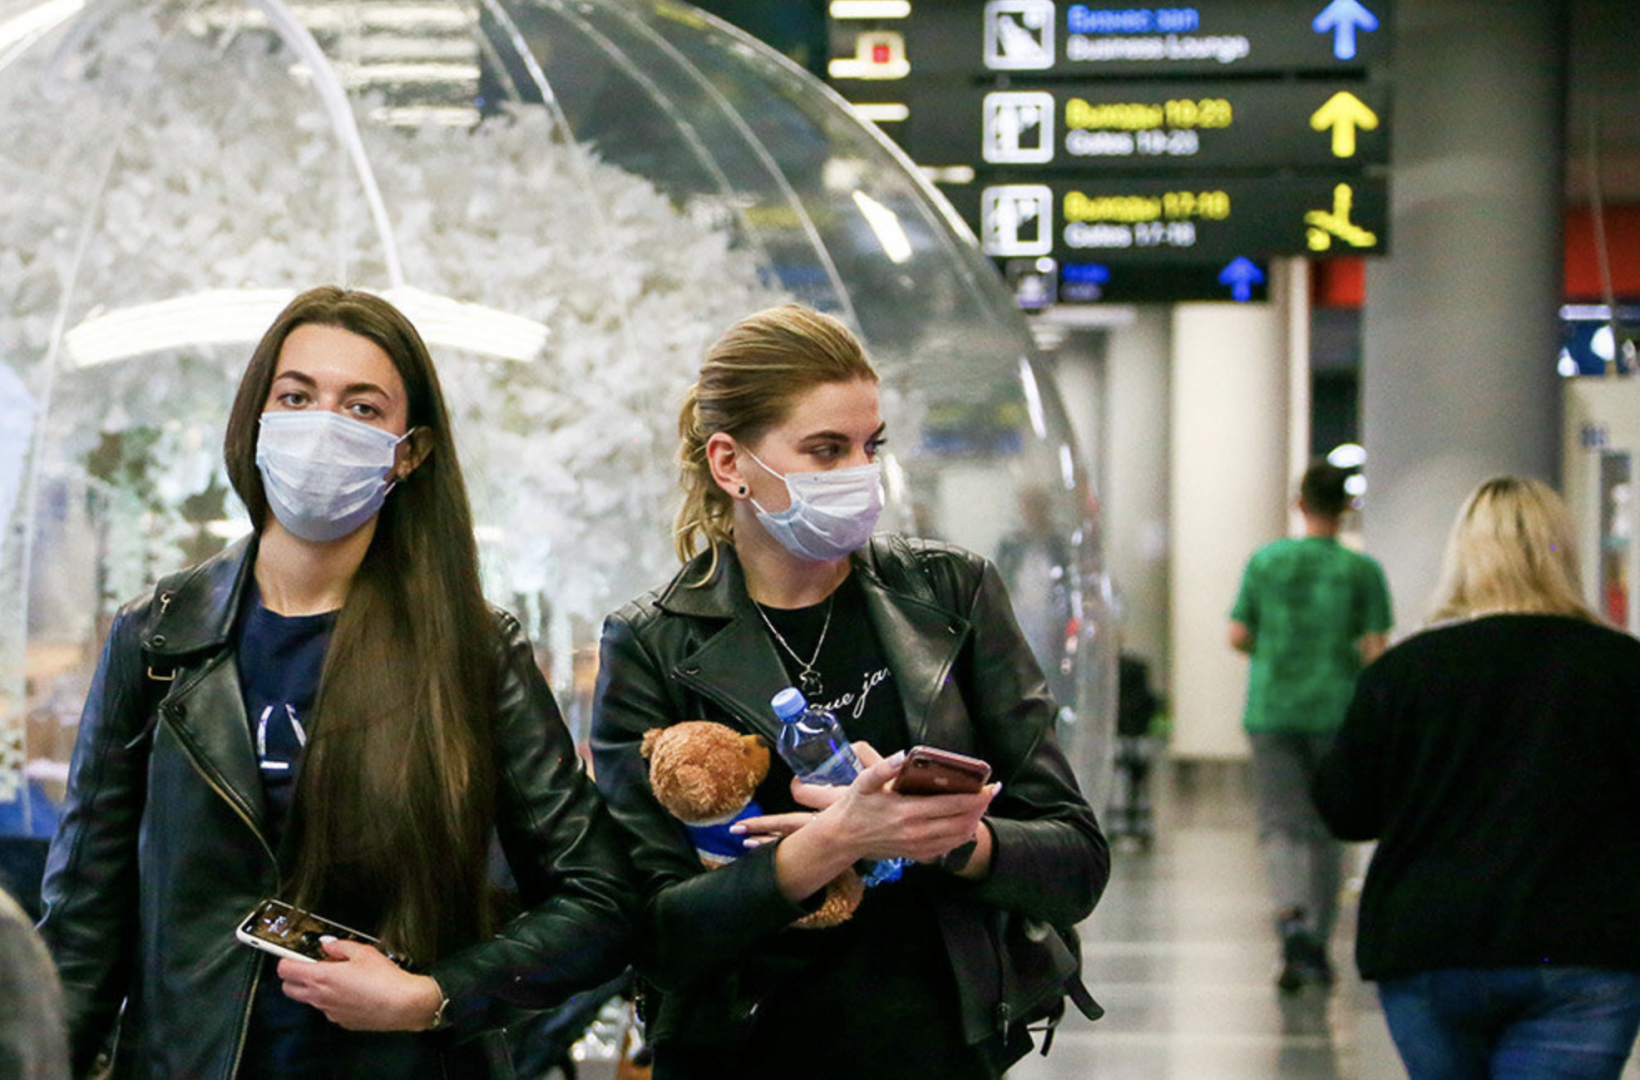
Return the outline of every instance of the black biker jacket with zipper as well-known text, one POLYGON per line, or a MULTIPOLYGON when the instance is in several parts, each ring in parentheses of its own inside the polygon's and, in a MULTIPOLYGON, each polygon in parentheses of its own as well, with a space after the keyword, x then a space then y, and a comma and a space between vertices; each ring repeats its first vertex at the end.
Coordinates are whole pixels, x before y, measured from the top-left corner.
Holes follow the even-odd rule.
MULTIPOLYGON (((1042 987, 1019 986, 999 941, 999 912, 1070 928, 1091 912, 1109 877, 1109 854, 1105 839, 1052 733, 1056 711, 993 566, 973 554, 935 542, 880 536, 853 557, 867 609, 902 697, 910 740, 985 758, 1003 787, 986 820, 995 840, 990 874, 979 882, 950 878, 936 913, 957 984, 965 1038, 971 1043, 1009 1043, 1008 1058, 1020 1053, 1020 1032, 1008 1030, 1013 993, 1042 995, 1042 987)), ((685 566, 672 583, 621 608, 605 624, 593 726, 594 769, 611 810, 628 832, 645 904, 640 923, 637 970, 659 992, 660 1006, 649 1032, 650 1040, 737 1041, 744 1039, 760 1000, 760 968, 772 962, 770 943, 803 910, 782 897, 774 874, 774 844, 706 873, 679 825, 652 796, 639 746, 645 730, 686 720, 709 719, 775 742, 778 726, 768 701, 789 680, 749 596, 734 552, 726 547, 708 581, 709 552, 685 566)))
MULTIPOLYGON (((40 925, 63 982, 76 1076, 85 1076, 118 1027, 113 1076, 174 1080, 231 1080, 236 1075, 262 955, 235 941, 236 926, 253 906, 276 891, 281 867, 263 828, 262 787, 233 657, 234 627, 255 551, 247 539, 123 608, 113 623, 81 719, 62 822, 52 845, 43 890, 45 913, 40 925)), ((631 883, 621 838, 584 770, 516 620, 497 612, 496 833, 526 910, 490 937, 425 967, 448 997, 449 1030, 427 1036, 440 1042, 447 1075, 481 1077, 505 1068, 495 1029, 510 1007, 544 1007, 613 977, 628 960, 631 883)))

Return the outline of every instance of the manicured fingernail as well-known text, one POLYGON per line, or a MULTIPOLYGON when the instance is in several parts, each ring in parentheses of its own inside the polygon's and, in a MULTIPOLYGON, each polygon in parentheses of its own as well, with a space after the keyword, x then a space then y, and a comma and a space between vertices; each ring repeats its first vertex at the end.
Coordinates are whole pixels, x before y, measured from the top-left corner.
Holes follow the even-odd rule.
POLYGON ((729 827, 730 832, 737 835, 744 834, 747 830, 745 826, 741 824, 734 824, 729 827))
POLYGON ((902 750, 895 753, 885 760, 891 765, 898 765, 902 763, 906 755, 905 751, 902 750))

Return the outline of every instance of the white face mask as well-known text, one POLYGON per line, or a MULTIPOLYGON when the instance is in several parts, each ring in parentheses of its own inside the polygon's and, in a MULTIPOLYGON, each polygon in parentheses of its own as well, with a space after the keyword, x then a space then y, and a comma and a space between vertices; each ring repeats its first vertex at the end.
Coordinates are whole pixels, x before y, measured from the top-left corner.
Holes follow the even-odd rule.
POLYGON ((394 483, 388 479, 395 463, 397 445, 405 438, 328 410, 265 413, 261 417, 256 459, 269 505, 280 524, 298 538, 316 542, 331 541, 350 534, 378 513, 394 483))
POLYGON ((748 454, 766 471, 784 481, 790 497, 788 509, 771 514, 753 499, 758 519, 768 533, 797 558, 812 561, 831 561, 845 557, 867 544, 882 511, 883 495, 880 479, 881 466, 876 463, 826 471, 781 474, 772 469, 748 450, 748 454))

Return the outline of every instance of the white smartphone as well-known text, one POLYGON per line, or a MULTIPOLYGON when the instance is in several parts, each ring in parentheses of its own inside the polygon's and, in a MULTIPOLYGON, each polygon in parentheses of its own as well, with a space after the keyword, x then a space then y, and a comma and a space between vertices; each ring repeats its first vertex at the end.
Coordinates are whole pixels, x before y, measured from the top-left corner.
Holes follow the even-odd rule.
POLYGON ((278 956, 308 962, 317 962, 329 959, 322 946, 326 939, 343 939, 379 946, 377 939, 315 915, 282 901, 270 899, 262 902, 242 921, 236 932, 237 939, 242 943, 278 956))

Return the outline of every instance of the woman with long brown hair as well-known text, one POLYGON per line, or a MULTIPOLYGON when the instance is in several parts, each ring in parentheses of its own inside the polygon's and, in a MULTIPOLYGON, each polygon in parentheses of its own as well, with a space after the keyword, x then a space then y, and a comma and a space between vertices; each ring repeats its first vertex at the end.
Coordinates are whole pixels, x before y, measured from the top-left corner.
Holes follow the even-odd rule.
POLYGON ((1320 762, 1314 794, 1323 817, 1340 839, 1378 841, 1362 890, 1356 954, 1362 978, 1376 981, 1390 1032, 1413 1080, 1565 1078, 1617 1080, 1640 1031, 1640 653, 1640 641, 1601 622, 1583 598, 1570 516, 1560 498, 1540 481, 1501 476, 1484 482, 1465 500, 1452 529, 1431 623, 1364 669, 1333 750, 1320 762))
POLYGON ((484 605, 468 501, 437 376, 419 334, 391 304, 370 294, 322 286, 299 295, 277 318, 253 353, 230 413, 225 449, 228 474, 255 527, 252 535, 124 608, 114 623, 81 722, 65 813, 48 862, 42 929, 61 971, 69 1009, 76 1075, 86 1074, 114 1034, 114 1075, 153 1078, 485 1076, 499 1053, 493 1033, 509 1006, 544 1007, 609 978, 624 964, 627 927, 625 857, 515 619, 484 605), (262 900, 275 897, 380 941, 324 941, 325 963, 269 956, 236 941, 236 929, 262 900), (495 838, 518 885, 523 910, 499 928, 488 868, 495 838))
POLYGON ((1050 926, 1071 927, 1089 913, 1108 879, 1108 846, 1053 736, 1056 703, 1014 619, 995 567, 951 545, 872 534, 881 505, 877 456, 885 441, 876 374, 855 337, 837 318, 789 304, 743 318, 712 346, 679 415, 684 502, 676 528, 682 567, 671 583, 623 607, 606 621, 592 737, 599 784, 629 838, 645 904, 636 969, 644 981, 657 1080, 734 1076, 994 1078, 1032 1045, 1025 1021, 1059 1006, 1073 957, 1027 968, 1025 950, 1062 942, 1050 926), (647 732, 703 718, 776 741, 771 696, 790 684, 838 714, 865 767, 847 788, 798 784, 777 760, 756 792, 763 814, 734 825, 752 846, 728 865, 705 872, 686 833, 653 796, 641 750, 647 732), (918 743, 987 760, 997 781, 973 793, 912 796, 895 788, 908 750, 918 743), (859 861, 904 861, 901 877, 871 886, 849 920, 824 930, 790 927, 823 900, 825 884, 859 861))

